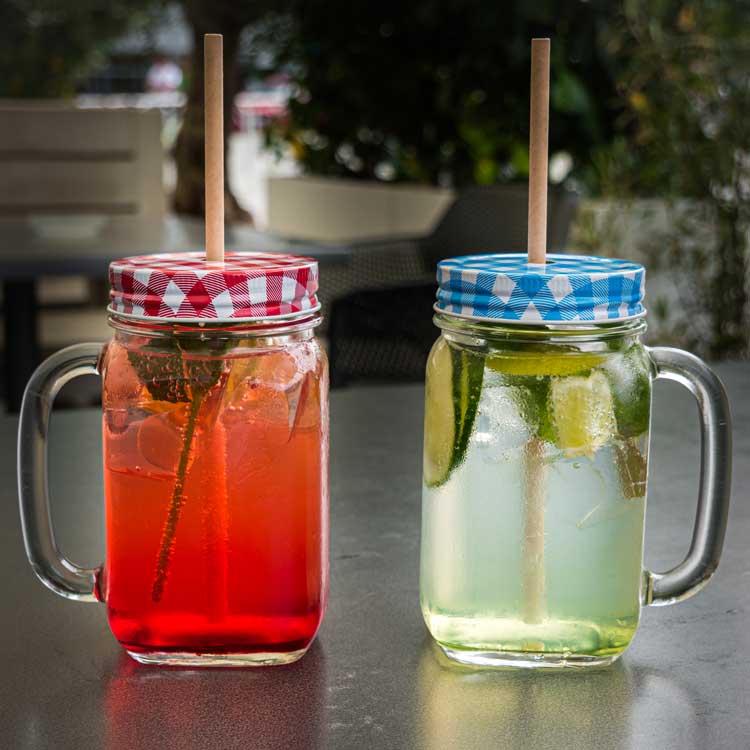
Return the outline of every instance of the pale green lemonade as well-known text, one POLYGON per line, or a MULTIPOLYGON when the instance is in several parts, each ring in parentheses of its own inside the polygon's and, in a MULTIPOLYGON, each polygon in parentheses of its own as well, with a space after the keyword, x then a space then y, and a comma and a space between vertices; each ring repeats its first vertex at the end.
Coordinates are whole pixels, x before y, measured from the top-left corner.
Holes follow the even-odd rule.
POLYGON ((564 662, 607 660, 620 654, 630 643, 638 623, 640 609, 650 387, 649 362, 635 336, 617 336, 597 346, 553 345, 511 349, 492 345, 479 348, 443 337, 436 344, 428 362, 421 558, 421 607, 430 633, 451 655, 502 654, 564 662), (544 531, 536 547, 525 547, 525 513, 536 513, 544 531), (539 510, 529 511, 529 483, 538 481, 539 510))

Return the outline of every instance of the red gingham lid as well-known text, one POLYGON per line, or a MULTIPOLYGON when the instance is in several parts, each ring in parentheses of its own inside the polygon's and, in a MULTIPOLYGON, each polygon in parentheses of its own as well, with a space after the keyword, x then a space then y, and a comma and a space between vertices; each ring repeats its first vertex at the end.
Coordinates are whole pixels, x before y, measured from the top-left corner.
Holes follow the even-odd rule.
POLYGON ((201 252, 144 255, 121 259, 110 263, 110 310, 117 314, 146 319, 172 320, 181 322, 202 321, 244 321, 291 316, 317 311, 320 307, 316 294, 318 287, 318 268, 316 260, 306 257, 271 253, 235 252, 226 253, 224 262, 207 261, 201 252))

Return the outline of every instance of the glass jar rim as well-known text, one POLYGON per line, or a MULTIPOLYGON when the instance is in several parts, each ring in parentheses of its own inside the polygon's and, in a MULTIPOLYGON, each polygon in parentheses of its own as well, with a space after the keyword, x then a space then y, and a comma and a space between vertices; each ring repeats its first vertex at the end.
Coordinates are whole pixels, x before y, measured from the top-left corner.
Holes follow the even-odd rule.
POLYGON ((210 335, 227 338, 243 338, 273 336, 291 334, 316 328, 322 321, 322 316, 318 311, 299 313, 284 317, 273 317, 248 321, 217 321, 207 320, 203 322, 156 319, 146 319, 124 315, 108 309, 108 324, 116 330, 132 334, 166 338, 175 335, 203 338, 210 335))
POLYGON ((627 335, 639 335, 645 332, 647 324, 644 316, 613 322, 599 321, 567 323, 561 322, 552 322, 541 324, 533 324, 518 322, 480 320, 455 315, 442 310, 434 312, 433 321, 439 329, 458 334, 478 335, 484 338, 534 342, 548 341, 552 338, 581 341, 599 340, 627 335))

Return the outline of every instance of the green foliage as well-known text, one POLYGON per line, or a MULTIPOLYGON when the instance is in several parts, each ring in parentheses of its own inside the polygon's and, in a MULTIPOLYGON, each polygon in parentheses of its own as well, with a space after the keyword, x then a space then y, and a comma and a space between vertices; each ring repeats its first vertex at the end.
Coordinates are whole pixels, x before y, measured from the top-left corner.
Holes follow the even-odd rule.
POLYGON ((616 109, 612 70, 599 41, 606 28, 605 3, 564 0, 559 2, 516 0, 501 3, 485 0, 416 0, 408 4, 396 0, 296 0, 291 7, 292 22, 281 40, 279 62, 287 65, 298 88, 288 120, 277 124, 270 134, 270 141, 289 145, 306 170, 314 173, 430 183, 490 183, 528 174, 528 96, 531 36, 552 36, 552 108, 551 151, 571 152, 577 168, 586 162, 591 146, 609 141, 616 109))
POLYGON ((35 0, 4 0, 0 6, 0 96, 15 98, 63 98, 75 94, 75 82, 103 60, 103 56, 111 43, 130 29, 145 27, 163 7, 164 0, 35 0))
POLYGON ((692 300, 692 320, 708 319, 708 332, 701 335, 697 324, 694 337, 686 342, 711 357, 740 356, 749 352, 748 319, 750 312, 747 283, 750 264, 750 46, 750 2, 746 0, 625 0, 620 17, 611 25, 608 48, 620 64, 619 93, 626 107, 617 124, 624 137, 599 152, 592 166, 602 192, 613 197, 656 196, 669 199, 670 228, 651 255, 652 266, 662 262, 684 286, 683 299, 692 300))

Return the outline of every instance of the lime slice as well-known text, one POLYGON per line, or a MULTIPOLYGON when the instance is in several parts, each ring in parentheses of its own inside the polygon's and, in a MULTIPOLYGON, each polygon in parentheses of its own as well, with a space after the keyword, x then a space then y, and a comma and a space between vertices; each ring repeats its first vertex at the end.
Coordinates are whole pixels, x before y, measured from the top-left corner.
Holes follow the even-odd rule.
POLYGON ((596 371, 586 377, 569 377, 551 380, 549 396, 549 410, 551 421, 556 437, 555 444, 569 456, 591 456, 608 442, 616 432, 616 423, 613 400, 608 379, 602 372, 596 371))
POLYGON ((479 355, 452 348, 445 339, 440 339, 434 347, 427 364, 424 458, 424 482, 431 487, 437 487, 446 481, 455 467, 463 461, 475 418, 480 397, 484 365, 483 358, 479 355))
POLYGON ((613 396, 615 413, 619 434, 625 438, 637 437, 645 433, 649 427, 651 391, 651 365, 647 354, 640 345, 630 347, 622 356, 611 359, 603 369, 609 379, 613 396))
POLYGON ((495 371, 506 375, 543 377, 544 376, 566 376, 580 374, 585 374, 602 363, 605 359, 605 355, 564 350, 556 352, 546 352, 524 351, 494 353, 486 358, 486 366, 495 371))

